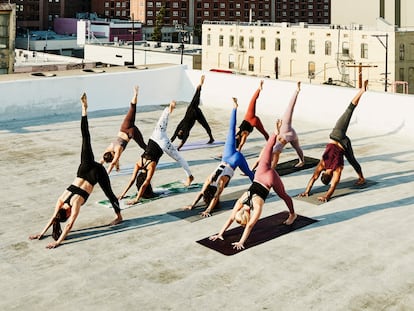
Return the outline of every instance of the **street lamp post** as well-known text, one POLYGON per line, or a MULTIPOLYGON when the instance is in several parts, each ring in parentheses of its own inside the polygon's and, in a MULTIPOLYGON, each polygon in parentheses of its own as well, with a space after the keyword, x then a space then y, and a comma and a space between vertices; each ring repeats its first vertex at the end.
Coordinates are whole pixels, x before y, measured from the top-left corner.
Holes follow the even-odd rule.
POLYGON ((385 92, 387 92, 388 78, 388 33, 384 35, 372 35, 372 36, 377 38, 381 44, 385 49, 386 53, 385 58, 385 92), (381 37, 385 37, 385 45, 384 43, 381 39, 381 37))

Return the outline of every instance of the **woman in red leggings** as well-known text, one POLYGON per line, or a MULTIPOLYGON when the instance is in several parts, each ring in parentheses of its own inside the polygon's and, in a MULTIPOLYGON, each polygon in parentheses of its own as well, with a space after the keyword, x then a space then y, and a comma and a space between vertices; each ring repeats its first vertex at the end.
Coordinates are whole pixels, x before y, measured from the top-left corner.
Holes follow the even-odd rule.
POLYGON ((256 116, 256 103, 258 96, 259 98, 260 93, 263 88, 263 80, 261 80, 259 87, 254 94, 250 102, 243 121, 242 122, 239 127, 239 130, 236 135, 236 147, 240 152, 249 135, 253 130, 253 128, 256 128, 262 133, 266 140, 268 140, 269 136, 262 123, 259 117, 256 116))

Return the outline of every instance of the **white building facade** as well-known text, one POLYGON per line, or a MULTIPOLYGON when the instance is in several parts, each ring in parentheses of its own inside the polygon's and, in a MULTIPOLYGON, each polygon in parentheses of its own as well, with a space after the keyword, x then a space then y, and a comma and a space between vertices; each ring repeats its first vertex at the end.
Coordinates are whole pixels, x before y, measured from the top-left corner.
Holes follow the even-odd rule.
POLYGON ((307 81, 311 83, 325 83, 356 87, 360 86, 361 80, 370 79, 370 89, 392 91, 414 93, 414 28, 398 29, 379 18, 375 27, 369 27, 358 24, 329 26, 281 23, 220 23, 208 22, 203 24, 202 59, 202 70, 220 69, 240 74, 269 77, 286 80, 296 80, 307 81))

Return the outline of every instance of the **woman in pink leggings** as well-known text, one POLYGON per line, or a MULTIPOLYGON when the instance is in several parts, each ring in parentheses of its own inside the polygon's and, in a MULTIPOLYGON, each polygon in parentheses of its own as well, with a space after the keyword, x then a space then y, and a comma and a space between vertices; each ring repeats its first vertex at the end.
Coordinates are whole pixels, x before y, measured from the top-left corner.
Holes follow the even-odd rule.
MULTIPOLYGON (((299 139, 297 134, 295 130, 292 126, 292 118, 298 95, 300 91, 300 82, 297 83, 297 88, 290 101, 290 102, 285 111, 282 119, 282 123, 278 137, 276 143, 273 147, 273 151, 272 168, 275 169, 278 163, 280 154, 287 143, 290 143, 295 150, 298 156, 299 160, 295 167, 301 167, 305 164, 304 159, 304 155, 299 143, 299 139)), ((251 169, 255 170, 261 158, 261 154, 258 159, 251 169)))
POLYGON ((254 94, 250 102, 246 112, 243 120, 239 127, 239 130, 236 135, 236 147, 240 152, 250 133, 256 128, 262 133, 266 140, 270 137, 269 136, 262 123, 259 117, 256 116, 256 103, 258 96, 259 98, 260 93, 263 88, 263 80, 261 80, 259 87, 254 94))
POLYGON ((283 223, 287 225, 291 225, 297 217, 294 210, 292 198, 286 192, 283 184, 277 172, 271 167, 272 153, 273 146, 276 142, 282 122, 278 120, 275 133, 269 138, 266 145, 260 162, 256 171, 254 180, 248 191, 241 196, 236 203, 229 218, 224 225, 219 233, 210 237, 210 240, 214 241, 218 239, 224 239, 223 234, 235 219, 240 224, 245 227, 241 239, 237 242, 233 243, 233 247, 239 250, 244 249, 244 244, 251 232, 254 226, 261 216, 263 206, 271 188, 275 191, 280 198, 283 199, 289 210, 289 216, 283 223))

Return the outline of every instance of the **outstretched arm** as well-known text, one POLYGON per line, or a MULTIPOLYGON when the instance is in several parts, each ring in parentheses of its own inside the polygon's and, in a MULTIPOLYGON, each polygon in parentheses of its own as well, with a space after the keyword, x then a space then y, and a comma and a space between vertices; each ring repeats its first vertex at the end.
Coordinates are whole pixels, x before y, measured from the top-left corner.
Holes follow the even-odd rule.
POLYGON ((225 186, 228 182, 229 181, 229 177, 227 176, 222 176, 218 181, 217 190, 205 211, 204 210, 201 214, 201 217, 209 217, 211 216, 211 212, 216 206, 219 201, 220 196, 225 186))
POLYGON ((139 201, 142 197, 145 192, 146 188, 150 185, 152 178, 155 172, 156 164, 156 162, 152 162, 148 165, 147 170, 147 176, 143 183, 138 191, 137 196, 133 199, 127 202, 128 205, 132 205, 138 203, 139 201))
POLYGON ((41 239, 49 228, 51 227, 55 218, 56 217, 59 210, 63 205, 64 204, 62 200, 59 198, 56 203, 53 215, 52 216, 47 224, 41 232, 41 233, 33 235, 30 235, 29 238, 30 240, 37 239, 41 239))
POLYGON ((249 236, 253 228, 259 219, 262 211, 262 205, 255 205, 253 214, 251 212, 251 217, 249 221, 244 229, 243 233, 239 241, 237 242, 232 243, 233 247, 234 248, 238 250, 244 249, 244 244, 247 239, 249 236))
POLYGON ((304 193, 299 194, 300 197, 304 197, 309 195, 314 183, 319 177, 324 168, 324 163, 322 159, 321 159, 319 163, 315 169, 313 174, 309 181, 306 189, 304 193))
POLYGON ((343 167, 339 167, 333 172, 333 176, 332 178, 330 187, 326 194, 323 196, 318 197, 318 200, 324 202, 325 202, 329 201, 335 190, 340 181, 341 173, 343 169, 343 167))
POLYGON ((50 249, 58 247, 65 239, 68 234, 72 228, 79 214, 81 205, 78 199, 75 204, 73 204, 70 217, 69 218, 62 232, 57 241, 52 242, 47 245, 46 248, 50 249))
POLYGON ((235 219, 235 217, 238 211, 243 207, 242 200, 243 196, 237 200, 234 206, 231 214, 223 226, 218 234, 210 236, 209 239, 213 241, 217 240, 218 239, 224 240, 223 236, 224 232, 228 229, 235 219))
POLYGON ((129 180, 128 184, 122 193, 118 198, 119 200, 123 199, 128 191, 135 181, 138 173, 141 167, 141 164, 138 162, 136 162, 133 173, 132 173, 130 181, 129 180))

